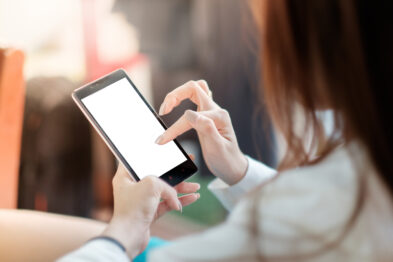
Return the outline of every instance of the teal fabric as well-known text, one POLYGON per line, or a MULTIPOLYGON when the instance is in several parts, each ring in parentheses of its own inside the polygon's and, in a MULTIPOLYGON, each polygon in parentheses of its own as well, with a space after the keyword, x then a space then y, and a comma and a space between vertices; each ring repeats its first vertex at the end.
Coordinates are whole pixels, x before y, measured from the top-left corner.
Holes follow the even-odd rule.
POLYGON ((133 260, 135 262, 146 262, 147 260, 147 255, 150 251, 154 249, 168 244, 169 242, 166 241, 156 237, 151 237, 149 242, 148 245, 144 251, 133 260))

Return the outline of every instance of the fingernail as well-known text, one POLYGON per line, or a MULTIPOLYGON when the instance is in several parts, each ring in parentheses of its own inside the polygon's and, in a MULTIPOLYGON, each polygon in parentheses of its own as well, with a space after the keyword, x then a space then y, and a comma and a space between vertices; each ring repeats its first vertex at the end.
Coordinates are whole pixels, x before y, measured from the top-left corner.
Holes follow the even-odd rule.
POLYGON ((172 102, 169 103, 171 104, 166 103, 164 109, 164 115, 169 113, 169 109, 171 106, 172 102))
POLYGON ((196 184, 198 185, 197 190, 201 189, 200 188, 200 184, 196 184))
POLYGON ((198 117, 199 117, 197 113, 196 113, 191 110, 187 110, 185 114, 185 118, 191 123, 194 124, 196 123, 198 117))
POLYGON ((180 213, 182 213, 182 205, 180 201, 181 200, 178 200, 178 204, 180 213))
POLYGON ((197 200, 198 199, 200 198, 200 194, 198 193, 196 193, 197 200))
POLYGON ((165 103, 164 103, 162 104, 161 105, 159 111, 159 115, 163 115, 164 114, 164 110, 165 106, 164 107, 165 103))
POLYGON ((160 135, 155 141, 156 144, 160 144, 163 140, 163 135, 160 135))

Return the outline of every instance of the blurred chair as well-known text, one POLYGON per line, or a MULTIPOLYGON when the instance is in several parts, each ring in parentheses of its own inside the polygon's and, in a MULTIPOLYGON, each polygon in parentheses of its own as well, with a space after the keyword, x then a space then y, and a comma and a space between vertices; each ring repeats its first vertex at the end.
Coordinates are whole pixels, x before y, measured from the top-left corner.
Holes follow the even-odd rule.
POLYGON ((22 126, 23 125, 24 95, 25 93, 23 71, 24 56, 21 51, 13 49, 0 49, 0 208, 17 208, 18 173, 20 154, 22 126))

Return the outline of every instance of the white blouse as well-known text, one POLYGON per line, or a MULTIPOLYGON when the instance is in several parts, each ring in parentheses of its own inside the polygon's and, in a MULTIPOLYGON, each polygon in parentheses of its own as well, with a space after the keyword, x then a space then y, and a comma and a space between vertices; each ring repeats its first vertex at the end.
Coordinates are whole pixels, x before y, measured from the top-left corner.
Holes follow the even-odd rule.
MULTIPOLYGON (((391 246, 393 239, 393 222, 392 201, 386 189, 379 180, 362 146, 354 142, 346 147, 339 147, 319 163, 310 166, 298 168, 277 174, 276 171, 248 157, 249 166, 245 177, 234 186, 229 186, 219 179, 215 179, 208 187, 230 212, 228 219, 222 224, 202 233, 178 239, 170 244, 156 249, 149 254, 148 261, 174 262, 179 261, 252 261, 290 259, 285 261, 355 261, 392 261, 393 253, 391 246), (359 214, 352 226, 348 227, 348 223, 357 203, 361 177, 364 176, 366 197, 359 214)), ((95 240, 60 259, 61 262, 74 261, 129 261, 127 255, 113 243, 103 240, 95 240)))

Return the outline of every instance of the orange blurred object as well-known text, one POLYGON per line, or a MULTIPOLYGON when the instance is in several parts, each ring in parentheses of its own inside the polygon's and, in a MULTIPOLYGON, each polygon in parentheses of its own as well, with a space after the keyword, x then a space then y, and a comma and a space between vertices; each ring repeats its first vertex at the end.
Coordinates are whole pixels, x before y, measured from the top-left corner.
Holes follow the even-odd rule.
POLYGON ((25 90, 23 72, 24 55, 21 51, 13 49, 0 49, 0 208, 17 208, 17 202, 18 180, 22 130, 24 109, 25 90))

